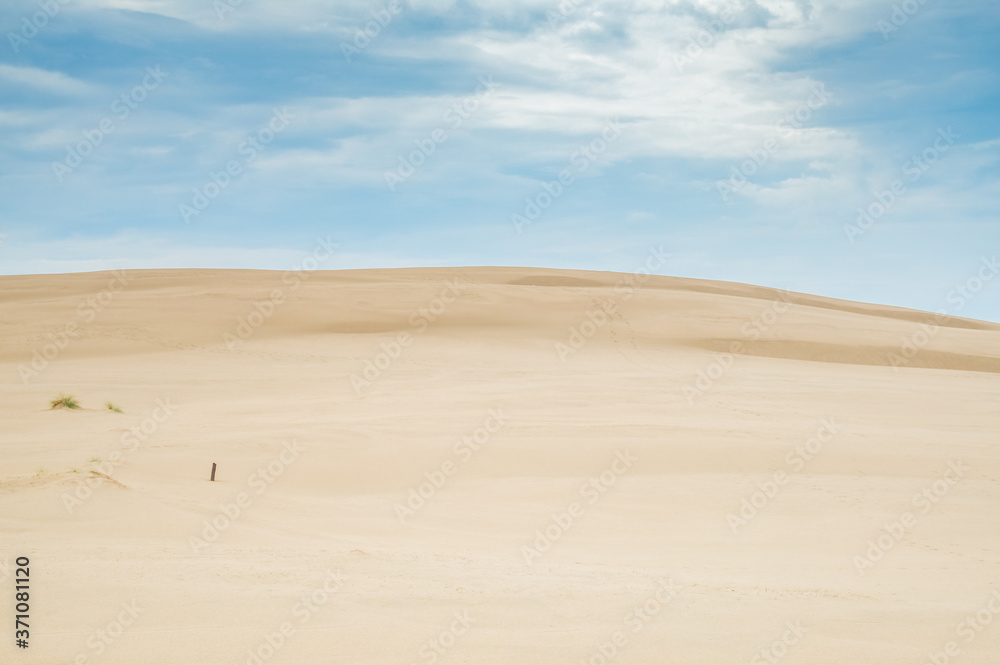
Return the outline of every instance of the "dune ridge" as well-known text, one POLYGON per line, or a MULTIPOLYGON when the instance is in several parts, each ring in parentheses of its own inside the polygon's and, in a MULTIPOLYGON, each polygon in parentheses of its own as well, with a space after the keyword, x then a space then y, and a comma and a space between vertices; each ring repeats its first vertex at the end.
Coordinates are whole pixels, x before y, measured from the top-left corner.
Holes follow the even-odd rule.
MULTIPOLYGON (((349 271, 151 270, 0 277, 0 450, 1 584, 19 555, 32 558, 33 647, 26 654, 0 641, 0 662, 203 663, 429 663, 430 644, 447 642, 435 663, 588 663, 622 633, 611 663, 748 663, 782 639, 789 663, 914 663, 944 648, 957 622, 980 611, 1000 584, 1000 533, 995 529, 999 484, 1000 324, 746 285, 669 277, 533 268, 461 267, 349 271), (111 641, 94 637, 134 605, 139 615, 111 641), (73 395, 82 409, 49 410, 49 401, 59 392, 73 395)), ((986 629, 961 646, 963 664, 993 663, 1000 632, 986 629)))

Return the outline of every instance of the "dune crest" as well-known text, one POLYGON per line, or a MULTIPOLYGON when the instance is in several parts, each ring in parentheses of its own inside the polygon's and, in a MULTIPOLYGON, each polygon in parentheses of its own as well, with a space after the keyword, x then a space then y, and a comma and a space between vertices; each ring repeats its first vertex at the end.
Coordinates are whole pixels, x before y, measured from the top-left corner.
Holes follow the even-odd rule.
MULTIPOLYGON (((31 557, 38 623, 29 662, 172 663, 420 663, 432 652, 443 663, 589 663, 613 645, 617 663, 746 663, 780 641, 790 663, 865 662, 910 665, 955 637, 939 630, 981 610, 1000 581, 1000 532, 995 527, 1000 488, 999 410, 1000 324, 722 282, 531 268, 471 267, 293 273, 235 270, 162 270, 0 277, 0 368, 2 374, 0 502, 5 545, 0 557, 0 582, 17 556, 31 557), (90 635, 131 610, 135 620, 98 654, 90 635), (75 398, 79 409, 49 409, 59 393, 75 398)), ((963 664, 993 663, 1000 633, 989 627, 962 648, 963 664)), ((28 662, 7 639, 0 644, 0 662, 28 662)))

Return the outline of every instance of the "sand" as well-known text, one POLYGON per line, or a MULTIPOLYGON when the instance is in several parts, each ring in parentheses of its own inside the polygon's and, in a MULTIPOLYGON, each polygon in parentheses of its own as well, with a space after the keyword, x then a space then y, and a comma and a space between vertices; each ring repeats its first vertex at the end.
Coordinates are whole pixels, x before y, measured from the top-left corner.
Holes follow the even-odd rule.
POLYGON ((177 270, 0 277, 0 369, 2 376, 0 503, 0 663, 61 664, 580 663, 928 663, 995 664, 1000 641, 1000 325, 720 282, 522 267, 300 272, 177 270), (14 646, 15 560, 30 557, 30 647, 14 646), (75 396, 81 409, 48 409, 59 393, 75 396))

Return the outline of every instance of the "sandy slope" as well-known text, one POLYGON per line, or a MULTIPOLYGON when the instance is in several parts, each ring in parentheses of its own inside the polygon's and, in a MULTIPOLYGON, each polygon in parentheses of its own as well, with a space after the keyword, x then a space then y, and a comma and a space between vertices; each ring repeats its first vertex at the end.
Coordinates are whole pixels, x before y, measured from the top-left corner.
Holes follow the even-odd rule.
POLYGON ((640 283, 625 275, 510 268, 286 273, 247 271, 140 271, 126 274, 123 289, 112 273, 0 278, 0 538, 0 663, 203 664, 260 662, 275 663, 602 663, 665 663, 749 663, 764 650, 781 663, 920 664, 955 641, 950 662, 994 664, 1000 649, 1000 620, 988 606, 1000 579, 1000 325, 738 285, 659 277, 640 283), (14 560, 31 557, 30 649, 13 647, 14 560), (61 391, 78 397, 82 411, 50 411, 47 402, 61 391), (217 483, 206 482, 212 461, 220 464, 217 483), (103 409, 109 399, 125 412, 103 409))

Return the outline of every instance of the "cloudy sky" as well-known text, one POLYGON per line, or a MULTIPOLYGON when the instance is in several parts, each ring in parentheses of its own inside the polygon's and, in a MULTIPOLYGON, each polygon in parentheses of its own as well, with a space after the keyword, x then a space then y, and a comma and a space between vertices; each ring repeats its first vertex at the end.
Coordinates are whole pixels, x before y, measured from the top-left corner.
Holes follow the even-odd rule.
POLYGON ((0 13, 0 274, 45 273, 144 267, 238 267, 290 269, 326 237, 340 245, 324 268, 462 265, 520 265, 629 271, 642 267, 652 246, 671 254, 662 274, 729 280, 1000 320, 1000 281, 984 263, 1000 252, 1000 3, 981 0, 562 0, 375 0, 371 2, 304 0, 4 0, 0 13), (962 304, 948 294, 971 279, 975 293, 962 304))

